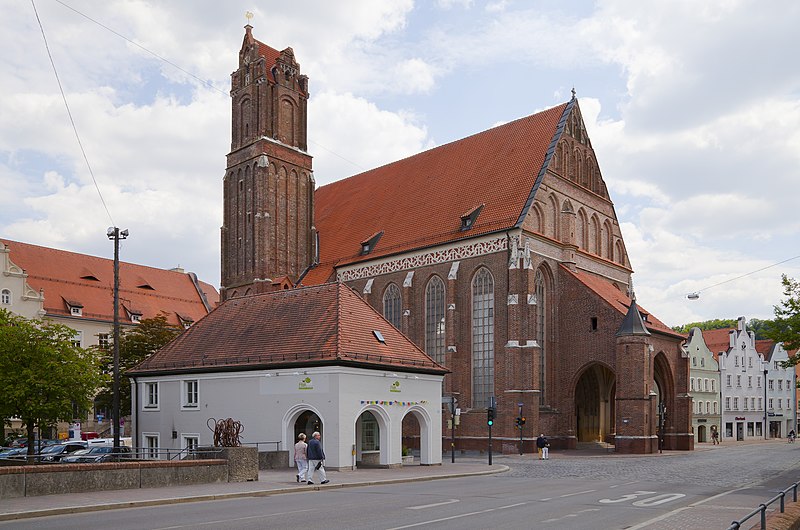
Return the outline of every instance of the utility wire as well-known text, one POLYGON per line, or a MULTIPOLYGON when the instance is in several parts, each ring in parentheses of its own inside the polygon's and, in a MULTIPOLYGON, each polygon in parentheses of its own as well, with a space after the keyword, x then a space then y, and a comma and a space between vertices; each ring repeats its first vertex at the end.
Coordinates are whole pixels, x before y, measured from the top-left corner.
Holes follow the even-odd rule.
POLYGON ((74 120, 64 91, 46 38, 45 32, 35 5, 35 0, 30 0, 39 26, 41 31, 47 53, 54 72, 57 83, 64 102, 69 119, 80 149, 95 187, 100 198, 102 204, 108 216, 112 226, 116 226, 98 185, 94 174, 83 145, 74 120))
MULTIPOLYGON (((152 51, 131 39, 80 11, 72 7, 61 0, 56 0, 56 2, 108 31, 156 58, 166 63, 208 87, 227 96, 231 95, 220 89, 210 82, 197 76, 173 62, 152 51)), ((365 171, 365 168, 313 140, 308 141, 342 160, 352 165, 361 171, 365 171)))
POLYGON ((710 289, 714 287, 740 279, 765 270, 779 265, 796 259, 800 258, 800 255, 799 255, 781 261, 741 275, 709 286, 693 292, 688 295, 690 298, 694 295, 699 295, 700 292, 710 289))

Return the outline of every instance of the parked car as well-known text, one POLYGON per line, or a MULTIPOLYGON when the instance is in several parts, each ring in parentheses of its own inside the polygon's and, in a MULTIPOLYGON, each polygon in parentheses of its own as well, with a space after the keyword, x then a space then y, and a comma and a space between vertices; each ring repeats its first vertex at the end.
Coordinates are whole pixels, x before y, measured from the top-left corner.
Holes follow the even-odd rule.
POLYGON ((27 453, 27 447, 12 447, 10 448, 4 448, 0 453, 0 458, 7 459, 16 458, 21 456, 24 457, 27 453))
POLYGON ((113 446, 94 446, 89 448, 76 451, 69 455, 65 456, 61 459, 61 463, 97 463, 121 460, 126 460, 131 458, 131 451, 130 447, 122 446, 115 452, 113 446))
POLYGON ((43 449, 38 455, 38 459, 44 462, 59 462, 63 457, 80 450, 86 449, 87 447, 86 443, 81 441, 80 442, 74 441, 49 446, 43 449))

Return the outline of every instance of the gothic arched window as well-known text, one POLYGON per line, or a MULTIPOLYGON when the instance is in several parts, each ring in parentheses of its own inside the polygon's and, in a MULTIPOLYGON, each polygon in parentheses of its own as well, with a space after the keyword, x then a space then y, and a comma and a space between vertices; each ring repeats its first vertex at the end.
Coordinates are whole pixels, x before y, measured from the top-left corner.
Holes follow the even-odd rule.
POLYGON ((537 337, 536 339, 540 349, 539 384, 539 389, 540 403, 545 403, 546 367, 546 324, 547 326, 546 318, 547 296, 545 285, 545 278, 542 270, 537 270, 535 277, 535 290, 537 305, 537 337))
POLYGON ((475 276, 472 285, 472 401, 473 407, 482 407, 486 405, 488 398, 494 394, 494 285, 492 276, 488 269, 482 267, 475 276))
POLYGON ((426 327, 425 332, 425 352, 434 359, 437 363, 444 364, 445 360, 445 290, 443 281, 437 276, 433 276, 428 283, 426 287, 425 298, 425 307, 426 311, 425 318, 426 327))
POLYGON ((401 325, 402 300, 400 291, 396 284, 392 284, 389 285, 384 293, 383 300, 383 315, 392 325, 399 329, 400 329, 401 325))

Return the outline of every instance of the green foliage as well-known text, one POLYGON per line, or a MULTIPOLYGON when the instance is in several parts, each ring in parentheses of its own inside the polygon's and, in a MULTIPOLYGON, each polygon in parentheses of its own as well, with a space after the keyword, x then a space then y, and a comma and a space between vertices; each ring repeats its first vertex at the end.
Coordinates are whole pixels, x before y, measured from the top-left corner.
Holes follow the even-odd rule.
POLYGON ((737 319, 714 319, 701 322, 695 322, 679 326, 673 326, 673 330, 683 334, 688 334, 693 327, 697 327, 703 331, 708 330, 731 328, 736 328, 737 324, 737 319))
MULTIPOLYGON (((131 403, 130 386, 124 378, 124 373, 143 361, 180 334, 184 330, 180 327, 169 323, 165 314, 162 313, 155 317, 142 319, 139 324, 121 333, 120 340, 119 364, 120 382, 120 416, 129 416, 131 403)), ((113 380, 109 379, 108 383, 98 395, 95 401, 99 407, 111 409, 113 400, 113 380)), ((104 356, 104 370, 109 376, 113 376, 113 350, 109 349, 104 356)))
POLYGON ((78 333, 67 326, 46 321, 30 320, 0 309, 0 418, 19 417, 26 428, 30 453, 34 450, 33 443, 35 428, 47 429, 60 421, 69 421, 73 419, 74 407, 88 407, 96 390, 104 381, 97 357, 91 352, 77 346, 73 342, 78 333))
MULTIPOLYGON (((787 351, 795 350, 800 348, 800 283, 784 274, 782 278, 785 300, 778 306, 774 306, 775 317, 766 336, 777 342, 782 342, 787 351)), ((787 367, 797 364, 799 360, 797 355, 790 357, 787 367)))
MULTIPOLYGON (((709 330, 735 328, 737 327, 737 319, 714 319, 701 322, 697 322, 671 327, 675 331, 687 335, 694 326, 704 331, 709 330)), ((772 325, 772 321, 768 320, 761 320, 753 318, 747 322, 747 328, 755 333, 756 339, 763 339, 768 338, 768 331, 772 325)))

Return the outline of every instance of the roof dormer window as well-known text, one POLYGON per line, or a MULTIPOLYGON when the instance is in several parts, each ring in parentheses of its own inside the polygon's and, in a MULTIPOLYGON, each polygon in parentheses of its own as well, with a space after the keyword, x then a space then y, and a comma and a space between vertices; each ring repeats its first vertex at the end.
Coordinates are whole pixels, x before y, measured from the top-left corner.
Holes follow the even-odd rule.
POLYGON ((72 300, 64 299, 68 311, 71 316, 82 316, 83 304, 78 301, 72 300))
POLYGON ((383 234, 383 230, 374 234, 367 239, 361 242, 361 255, 365 255, 371 253, 374 249, 383 234))
POLYGON ((461 222, 460 231, 466 231, 471 229, 474 225, 476 221, 484 206, 484 204, 480 204, 467 212, 461 215, 461 222))
POLYGON ((129 318, 132 323, 140 323, 142 316, 142 311, 125 307, 125 310, 129 318))

